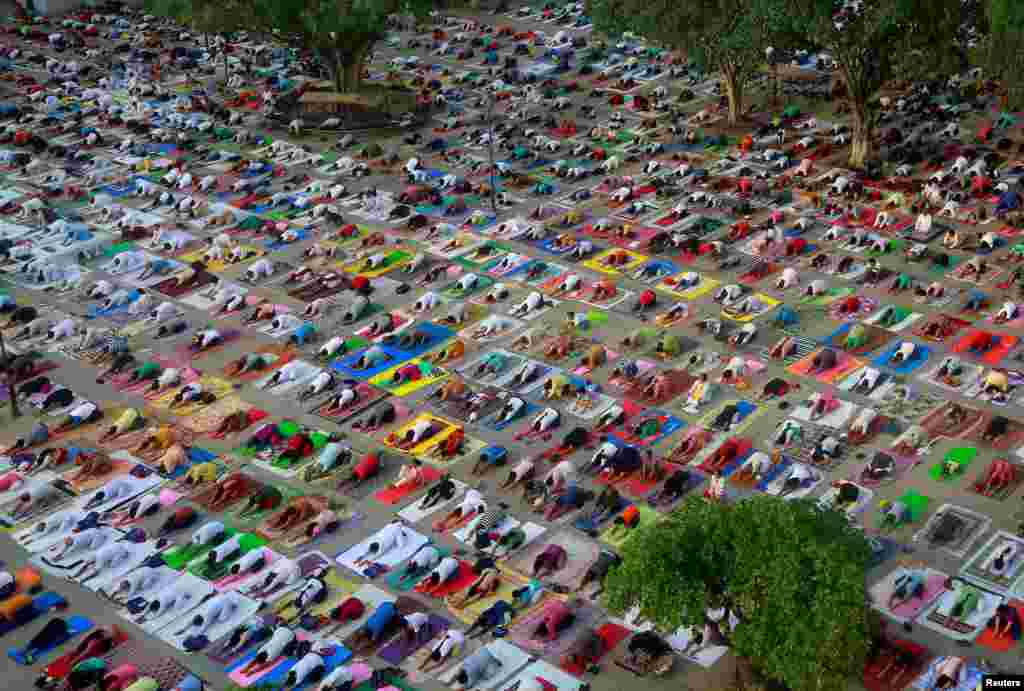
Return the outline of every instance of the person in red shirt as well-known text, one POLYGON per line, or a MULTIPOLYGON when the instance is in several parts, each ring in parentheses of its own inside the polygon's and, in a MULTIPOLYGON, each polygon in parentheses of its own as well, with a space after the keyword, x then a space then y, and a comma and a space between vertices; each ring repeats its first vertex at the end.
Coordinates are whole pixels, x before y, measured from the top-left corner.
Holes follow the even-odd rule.
POLYGON ((656 306, 657 302, 657 297, 654 291, 650 289, 646 289, 639 295, 634 307, 634 311, 641 312, 647 311, 656 306))
POLYGON ((421 368, 417 363, 411 363, 398 368, 394 373, 392 377, 392 384, 397 385, 401 385, 420 380, 423 376, 421 368))
POLYGON ((377 475, 381 467, 381 453, 378 451, 367 454, 353 469, 349 476, 341 480, 337 486, 338 491, 356 487, 377 475))
POLYGON ((549 642, 554 640, 572 626, 576 619, 575 611, 579 605, 579 600, 575 599, 568 602, 552 601, 547 607, 539 624, 533 633, 533 638, 545 640, 549 642))
POLYGON ((293 463, 311 454, 314 448, 312 441, 308 435, 304 433, 297 433, 288 440, 286 448, 280 455, 280 459, 293 463))

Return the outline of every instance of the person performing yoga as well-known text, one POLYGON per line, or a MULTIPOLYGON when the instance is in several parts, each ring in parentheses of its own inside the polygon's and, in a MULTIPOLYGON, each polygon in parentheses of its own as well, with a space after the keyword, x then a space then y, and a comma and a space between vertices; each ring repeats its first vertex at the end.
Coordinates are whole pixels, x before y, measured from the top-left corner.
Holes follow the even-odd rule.
POLYGON ((892 611, 916 598, 921 599, 925 595, 927 580, 927 572, 922 569, 905 569, 893 582, 893 590, 887 602, 888 609, 892 611))
POLYGON ((285 599, 275 606, 273 611, 277 614, 279 619, 289 624, 299 621, 310 609, 325 602, 329 591, 329 587, 325 579, 330 567, 321 567, 310 574, 303 582, 295 596, 285 599), (281 613, 291 608, 295 610, 293 615, 286 620, 281 617, 281 613))
POLYGON ((342 388, 331 397, 328 403, 323 409, 323 414, 328 415, 332 415, 340 413, 356 405, 360 402, 360 396, 358 386, 358 382, 354 380, 344 380, 341 384, 342 388))
POLYGON ((381 346, 373 345, 366 349, 350 367, 355 370, 365 370, 374 369, 383 365, 392 358, 381 346))
POLYGON ((382 642, 387 634, 391 633, 400 619, 400 615, 394 602, 387 601, 378 605, 365 622, 351 637, 351 643, 348 647, 355 652, 361 650, 368 645, 375 645, 382 642))
POLYGON ((295 434, 289 438, 284 449, 278 456, 278 461, 291 465, 310 455, 314 450, 315 446, 307 430, 303 430, 295 434))
POLYGON ((382 528, 366 547, 365 551, 361 557, 353 561, 353 565, 357 567, 369 566, 385 555, 394 550, 403 548, 413 536, 411 530, 399 522, 393 522, 382 528))
POLYGON ((422 485, 426 477, 421 461, 414 458, 411 462, 403 466, 400 470, 396 480, 388 485, 388 489, 397 490, 412 490, 422 485))
POLYGON ((308 683, 315 683, 322 680, 327 670, 325 658, 331 655, 335 650, 334 646, 315 641, 310 644, 314 648, 304 654, 286 676, 284 683, 284 688, 299 688, 308 683))
POLYGON ((164 391, 181 384, 182 376, 181 370, 171 367, 161 371, 156 379, 151 381, 147 391, 152 393, 164 391))
POLYGON ((285 626, 278 626, 265 644, 260 648, 252 659, 240 669, 240 674, 251 675, 261 670, 267 669, 275 662, 285 657, 290 657, 294 655, 299 645, 299 640, 294 631, 285 626))
POLYGON ((515 614, 512 604, 504 600, 498 600, 482 612, 473 622, 466 632, 466 637, 471 639, 481 637, 494 631, 498 628, 507 628, 515 614))
POLYGON ((368 481, 376 477, 380 471, 383 463, 383 454, 379 451, 366 454, 352 470, 350 474, 339 482, 335 488, 339 491, 353 490, 368 481))
POLYGON ((439 432, 439 426, 430 418, 418 419, 400 436, 396 433, 389 434, 388 442, 398 448, 404 450, 409 450, 415 447, 421 443, 428 440, 439 432))
POLYGON ((500 489, 512 489, 526 482, 534 477, 535 473, 536 462, 532 459, 524 459, 511 469, 507 477, 499 486, 500 489))
MULTIPOLYGON (((60 660, 66 664, 66 668, 73 669, 82 662, 91 658, 99 658, 105 655, 117 645, 121 635, 115 626, 98 628, 87 634, 72 651, 65 654, 60 660)), ((58 683, 61 679, 49 677, 45 672, 35 682, 36 688, 45 688, 58 683)))
POLYGON ((134 408, 128 408, 117 419, 112 426, 103 433, 100 438, 100 442, 111 440, 135 430, 145 424, 145 421, 138 409, 134 408))
POLYGON ((217 399, 216 395, 212 392, 204 390, 203 385, 197 381, 186 385, 178 391, 168 405, 169 409, 173 409, 192 404, 208 405, 214 403, 217 399))
POLYGON ((449 556, 443 558, 431 572, 417 584, 415 589, 419 592, 430 595, 436 595, 436 591, 444 587, 457 576, 461 569, 461 565, 458 559, 449 556))
POLYGON ((1004 603, 997 606, 995 613, 990 619, 987 624, 987 628, 992 631, 996 638, 1004 639, 1008 638, 1015 641, 1021 639, 1022 625, 1021 616, 1016 608, 1004 603))
POLYGON ((418 646, 426 642, 433 634, 433 628, 430 624, 430 615, 423 612, 415 612, 404 616, 401 620, 402 632, 401 636, 407 645, 412 646, 418 646))
POLYGON ((307 482, 311 482, 325 478, 342 466, 351 463, 353 456, 353 451, 350 444, 332 438, 321 450, 316 462, 306 467, 303 474, 303 479, 307 482))
POLYGON ((268 353, 249 353, 236 360, 232 361, 226 366, 225 371, 228 376, 240 376, 247 373, 264 371, 276 361, 277 357, 268 353))
POLYGON ((672 504, 683 497, 690 485, 691 479, 690 473, 686 469, 681 469, 673 472, 665 481, 662 487, 650 499, 651 503, 657 506, 672 504))
POLYGON ((398 584, 406 584, 411 581, 422 579, 425 575, 438 566, 442 558, 439 550, 433 545, 428 543, 419 549, 411 558, 399 575, 398 584))
POLYGON ((934 691, 945 691, 958 688, 967 675, 967 663, 964 658, 957 656, 948 656, 937 662, 935 669, 935 680, 934 691))
POLYGON ((241 652, 250 646, 267 640, 271 636, 273 629, 262 615, 257 615, 247 619, 233 629, 226 640, 220 644, 215 652, 219 655, 225 657, 231 657, 241 652))
POLYGON ((337 378, 332 372, 326 371, 320 371, 307 385, 303 391, 299 393, 298 397, 300 401, 305 401, 332 389, 337 385, 337 378))
POLYGON ((190 345, 190 349, 194 352, 204 352, 223 344, 224 338, 221 332, 215 329, 207 329, 199 332, 193 336, 190 345))
POLYGON ((32 429, 28 435, 18 438, 12 446, 2 452, 5 455, 13 455, 17 452, 35 446, 46 443, 50 437, 49 427, 43 421, 38 421, 33 424, 32 429))
POLYGON ((468 489, 465 494, 460 504, 445 517, 434 524, 434 531, 439 532, 447 532, 467 523, 486 511, 487 505, 482 493, 476 489, 468 489))
POLYGON ((445 634, 430 650, 429 654, 420 662, 418 669, 422 674, 441 667, 447 662, 458 656, 466 644, 466 635, 461 630, 449 629, 445 634))
POLYGON ((501 586, 501 575, 492 559, 483 558, 473 567, 477 577, 467 590, 459 594, 454 594, 449 597, 449 604, 461 609, 466 607, 475 602, 483 600, 496 594, 501 586))
POLYGON ((457 486, 448 472, 440 478, 438 482, 431 486, 419 504, 420 509, 426 510, 445 502, 449 501, 454 498, 457 490, 457 486))
POLYGON ((234 598, 222 595, 214 599, 202 610, 198 613, 190 616, 187 625, 173 633, 176 637, 182 637, 182 644, 186 652, 196 652, 210 643, 206 633, 214 626, 220 623, 231 621, 237 612, 240 606, 239 602, 234 598))
POLYGON ((326 676, 320 683, 315 691, 353 691, 356 683, 356 678, 354 673, 350 667, 346 665, 342 665, 337 667, 326 676))
POLYGON ((576 598, 567 602, 556 600, 550 602, 540 622, 530 636, 536 640, 554 641, 574 624, 577 618, 577 611, 581 605, 581 601, 576 598))
POLYGON ((133 553, 130 547, 125 543, 118 541, 101 547, 84 560, 76 571, 69 570, 68 576, 73 581, 77 581, 83 585, 92 579, 100 575, 106 570, 119 563, 123 563, 131 558, 133 553))
POLYGON ((566 514, 580 509, 594 497, 594 493, 581 487, 574 482, 570 482, 561 490, 553 494, 545 511, 545 518, 549 521, 557 520, 566 514))
POLYGON ((95 422, 102 417, 102 412, 96 404, 90 401, 83 401, 69 411, 68 415, 53 431, 54 434, 59 434, 77 427, 95 422))

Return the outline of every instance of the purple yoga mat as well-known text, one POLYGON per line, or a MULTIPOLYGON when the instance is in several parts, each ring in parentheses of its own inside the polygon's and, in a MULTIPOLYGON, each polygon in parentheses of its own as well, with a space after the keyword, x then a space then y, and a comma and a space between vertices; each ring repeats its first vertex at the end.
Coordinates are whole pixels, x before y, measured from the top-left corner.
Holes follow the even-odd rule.
POLYGON ((378 653, 378 656, 390 664, 396 666, 425 645, 441 633, 448 630, 450 623, 447 619, 431 613, 427 625, 429 630, 421 635, 418 641, 412 644, 408 643, 403 635, 398 636, 378 653))

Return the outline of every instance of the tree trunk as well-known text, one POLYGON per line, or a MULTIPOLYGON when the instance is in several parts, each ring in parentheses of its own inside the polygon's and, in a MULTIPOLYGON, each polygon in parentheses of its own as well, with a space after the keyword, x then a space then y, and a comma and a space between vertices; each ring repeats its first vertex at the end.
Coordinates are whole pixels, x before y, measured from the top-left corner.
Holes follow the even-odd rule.
POLYGON ((851 149, 849 162, 850 168, 862 169, 871 154, 871 123, 866 103, 855 98, 852 104, 853 120, 853 126, 851 140, 851 149))
POLYGON ((344 75, 344 66, 342 63, 340 53, 338 53, 335 58, 334 73, 334 77, 336 92, 341 93, 345 92, 344 75))
POLYGON ((353 62, 345 66, 343 70, 343 76, 344 92, 349 93, 358 92, 361 83, 363 67, 363 63, 361 59, 359 61, 353 62))
POLYGON ((736 126, 742 113, 743 101, 742 84, 738 78, 737 69, 730 67, 726 67, 722 69, 722 77, 725 84, 729 112, 728 117, 728 123, 736 126))
POLYGON ((228 44, 226 40, 225 41, 221 48, 223 56, 224 76, 224 85, 225 93, 227 93, 228 83, 230 79, 229 66, 227 48, 228 44))

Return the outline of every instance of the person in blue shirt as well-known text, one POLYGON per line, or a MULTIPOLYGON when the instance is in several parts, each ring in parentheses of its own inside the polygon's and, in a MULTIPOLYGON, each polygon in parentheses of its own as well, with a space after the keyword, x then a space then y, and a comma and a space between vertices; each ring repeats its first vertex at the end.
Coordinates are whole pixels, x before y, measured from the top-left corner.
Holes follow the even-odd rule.
POLYGON ((467 638, 473 638, 485 635, 490 632, 499 627, 506 627, 511 620, 514 613, 513 605, 504 600, 499 600, 481 613, 466 632, 467 638))
POLYGON ((353 638, 353 649, 357 650, 368 645, 380 643, 387 634, 394 632, 395 627, 400 621, 399 614, 394 602, 388 602, 380 603, 363 625, 355 634, 353 638))

